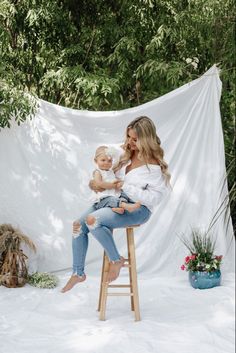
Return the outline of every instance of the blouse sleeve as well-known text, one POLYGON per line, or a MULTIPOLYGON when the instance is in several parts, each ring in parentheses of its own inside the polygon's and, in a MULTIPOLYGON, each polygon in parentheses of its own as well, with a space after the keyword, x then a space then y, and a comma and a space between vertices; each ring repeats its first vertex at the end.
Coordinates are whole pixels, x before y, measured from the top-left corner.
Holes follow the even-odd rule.
POLYGON ((139 202, 147 207, 152 209, 154 207, 160 203, 163 198, 168 192, 168 187, 166 186, 162 176, 161 175, 154 181, 149 182, 145 187, 146 188, 142 188, 139 186, 135 185, 124 182, 122 189, 133 201, 138 202, 139 202))

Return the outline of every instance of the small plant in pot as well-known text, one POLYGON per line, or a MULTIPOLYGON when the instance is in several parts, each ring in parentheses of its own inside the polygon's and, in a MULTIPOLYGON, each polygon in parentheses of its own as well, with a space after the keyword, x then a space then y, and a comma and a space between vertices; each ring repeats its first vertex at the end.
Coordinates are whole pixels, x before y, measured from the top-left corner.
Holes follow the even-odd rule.
POLYGON ((33 242, 24 234, 20 230, 15 228, 9 224, 1 224, 0 227, 0 284, 1 284, 7 287, 21 287, 27 282, 28 274, 27 266, 26 262, 27 256, 23 252, 21 248, 21 244, 23 243, 36 252, 36 248, 33 242))
POLYGON ((213 240, 211 235, 208 232, 202 233, 198 230, 194 229, 191 232, 191 238, 190 240, 183 236, 182 235, 181 239, 189 251, 189 255, 185 257, 184 263, 180 268, 189 272, 189 280, 193 288, 204 289, 215 287, 220 285, 221 281, 221 273, 220 268, 223 255, 214 255, 215 247, 215 240, 213 240))

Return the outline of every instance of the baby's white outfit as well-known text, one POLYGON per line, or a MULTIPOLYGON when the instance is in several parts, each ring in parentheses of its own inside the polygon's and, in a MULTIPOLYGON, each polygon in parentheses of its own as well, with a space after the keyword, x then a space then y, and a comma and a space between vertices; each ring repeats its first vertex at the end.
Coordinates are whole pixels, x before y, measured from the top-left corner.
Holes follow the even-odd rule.
MULTIPOLYGON (((116 191, 115 189, 107 189, 101 192, 96 192, 98 193, 93 192, 92 199, 93 202, 98 202, 103 198, 107 197, 108 196, 112 196, 119 197, 121 193, 120 191, 116 191)), ((99 168, 95 169, 98 170, 100 173, 102 177, 102 181, 107 182, 113 182, 117 179, 112 169, 108 170, 102 170, 99 168)))

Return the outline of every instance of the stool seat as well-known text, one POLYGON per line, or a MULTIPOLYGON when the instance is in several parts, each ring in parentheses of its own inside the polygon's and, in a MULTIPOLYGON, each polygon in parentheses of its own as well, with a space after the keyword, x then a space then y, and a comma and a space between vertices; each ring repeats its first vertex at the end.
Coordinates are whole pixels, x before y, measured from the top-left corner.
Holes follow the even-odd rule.
POLYGON ((100 290, 98 308, 99 313, 100 311, 99 319, 104 321, 105 317, 107 297, 110 296, 130 296, 131 300, 131 310, 134 311, 135 321, 141 321, 140 314, 139 302, 138 289, 137 277, 136 262, 135 253, 134 232, 134 228, 139 227, 139 225, 131 225, 133 226, 124 227, 122 228, 126 228, 127 245, 127 249, 128 255, 125 259, 124 267, 128 268, 129 272, 129 284, 111 284, 107 283, 107 277, 109 270, 110 262, 104 250, 103 261, 101 276, 100 290), (118 292, 109 292, 108 289, 111 288, 129 288, 129 292, 124 293, 118 292))

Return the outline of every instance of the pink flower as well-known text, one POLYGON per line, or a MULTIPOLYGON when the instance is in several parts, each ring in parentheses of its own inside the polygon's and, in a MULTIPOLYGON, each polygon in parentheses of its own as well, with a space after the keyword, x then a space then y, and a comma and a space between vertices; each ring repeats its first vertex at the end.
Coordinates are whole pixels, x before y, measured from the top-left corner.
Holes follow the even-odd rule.
POLYGON ((181 268, 181 270, 185 270, 186 266, 185 268, 185 265, 182 265, 181 268))
POLYGON ((185 258, 185 263, 188 264, 190 260, 190 258, 191 257, 187 256, 185 258))
POLYGON ((223 256, 221 255, 219 256, 215 256, 216 260, 221 261, 223 256))
POLYGON ((191 256, 190 257, 191 260, 195 260, 196 259, 196 255, 195 254, 191 256))

